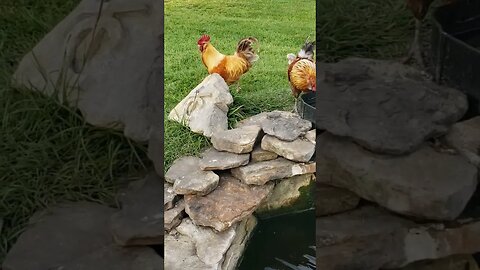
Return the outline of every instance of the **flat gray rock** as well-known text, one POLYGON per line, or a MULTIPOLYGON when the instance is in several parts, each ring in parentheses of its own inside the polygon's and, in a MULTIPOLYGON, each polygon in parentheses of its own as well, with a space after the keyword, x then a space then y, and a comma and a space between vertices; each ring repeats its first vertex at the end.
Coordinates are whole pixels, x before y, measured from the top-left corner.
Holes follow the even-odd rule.
POLYGON ((30 224, 22 234, 7 255, 1 268, 5 270, 30 270, 34 269, 97 270, 113 269, 124 270, 163 270, 163 259, 152 249, 147 247, 127 248, 119 247, 113 242, 109 228, 109 218, 117 210, 93 203, 79 202, 57 206, 41 212, 37 212, 30 220, 30 224))
POLYGON ((417 224, 411 221, 392 214, 380 208, 370 206, 366 206, 359 209, 331 216, 317 218, 316 222, 317 264, 318 269, 346 270, 357 269, 385 269, 400 268, 412 263, 428 259, 438 259, 457 254, 474 254, 480 250, 480 220, 473 220, 467 223, 457 222, 448 226, 441 223, 429 223, 417 224))
POLYGON ((112 216, 110 226, 112 233, 117 244, 124 246, 153 245, 159 245, 163 244, 164 236, 164 220, 162 203, 163 199, 162 197, 164 189, 162 178, 152 173, 144 179, 130 184, 129 188, 118 195, 118 199, 121 205, 121 210, 112 216))
POLYGON ((269 112, 262 112, 262 113, 249 117, 240 121, 235 124, 235 128, 239 128, 249 126, 259 126, 261 127, 269 112))
POLYGON ((176 227, 182 222, 182 218, 184 217, 185 203, 183 200, 181 200, 177 202, 173 208, 164 211, 164 230, 169 231, 176 227))
POLYGON ((225 151, 233 153, 242 154, 253 152, 252 151, 255 143, 259 135, 261 128, 253 125, 229 130, 219 131, 213 134, 211 140, 213 146, 216 150, 221 151, 225 151))
POLYGON ((203 262, 208 265, 219 265, 223 259, 224 255, 230 247, 235 237, 235 233, 236 225, 222 232, 217 232, 210 228, 195 225, 189 218, 183 220, 176 230, 181 234, 188 236, 195 242, 196 254, 200 259, 203 262))
POLYGON ((176 194, 193 194, 206 195, 216 188, 219 180, 219 176, 213 172, 209 171, 203 171, 200 167, 201 158, 190 156, 189 156, 176 159, 165 175, 165 180, 170 183, 174 183, 173 188, 176 194))
POLYGON ((95 36, 95 42, 86 56, 85 53, 91 42, 93 33, 92 28, 97 18, 100 2, 96 0, 83 0, 72 12, 38 43, 21 61, 13 77, 14 84, 18 87, 27 87, 50 96, 58 94, 60 99, 68 101, 71 106, 78 107, 87 122, 93 125, 108 128, 123 129, 126 136, 138 141, 146 142, 149 138, 152 123, 149 118, 152 111, 158 110, 156 101, 162 88, 162 79, 163 57, 160 49, 162 44, 163 28, 153 26, 162 24, 163 1, 149 0, 130 1, 126 0, 112 0, 105 3, 95 36))
POLYGON ((228 129, 228 119, 227 114, 229 109, 228 106, 233 102, 233 98, 230 93, 228 86, 220 75, 215 73, 208 76, 183 99, 169 114, 168 119, 182 124, 189 127, 194 132, 210 137, 217 132, 228 129))
POLYGON ((273 152, 287 159, 298 162, 308 162, 313 156, 315 152, 315 145, 308 140, 304 138, 298 138, 293 141, 284 141, 277 138, 269 135, 265 135, 261 141, 261 145, 262 149, 268 151, 273 152))
POLYGON ((460 155, 453 155, 437 152, 432 148, 425 145, 412 154, 403 156, 390 156, 374 154, 347 140, 324 132, 317 141, 321 152, 316 155, 320 166, 318 177, 318 182, 347 189, 368 200, 373 201, 395 212, 420 218, 435 220, 453 220, 461 214, 476 188, 477 184, 477 168, 460 155))
POLYGON ((454 89, 438 85, 423 77, 421 73, 413 68, 393 61, 353 58, 349 58, 333 64, 327 63, 319 65, 319 85, 320 91, 317 98, 321 102, 317 110, 319 117, 317 121, 317 128, 326 130, 335 135, 352 138, 357 143, 374 152, 388 154, 399 155, 413 152, 419 148, 425 140, 446 133, 451 125, 460 120, 467 110, 467 100, 464 94, 454 89))
POLYGON ((269 151, 263 150, 259 144, 258 146, 254 147, 254 149, 251 154, 251 158, 252 162, 266 161, 275 159, 279 156, 277 154, 269 151))
POLYGON ((212 227, 218 231, 223 231, 228 229, 234 224, 252 214, 264 199, 269 195, 273 188, 273 184, 269 184, 262 186, 253 186, 245 184, 228 174, 223 174, 217 188, 206 196, 185 195, 186 208, 186 212, 196 225, 212 227))
POLYGON ((335 187, 326 185, 320 183, 316 183, 315 198, 315 209, 317 217, 340 213, 346 211, 351 210, 357 207, 360 201, 360 197, 353 193, 345 189, 335 187))
POLYGON ((453 126, 445 137, 447 144, 451 145, 456 149, 471 162, 474 166, 480 167, 480 116, 464 121, 457 123, 453 126))
POLYGON ((270 181, 291 177, 293 176, 311 173, 315 173, 316 169, 315 163, 310 163, 306 164, 302 163, 296 163, 282 158, 278 158, 273 160, 251 163, 245 166, 237 168, 231 170, 232 175, 241 180, 245 183, 251 185, 263 185, 270 181))
POLYGON ((268 112, 265 118, 262 122, 262 127, 263 131, 267 134, 278 138, 285 141, 292 141, 298 138, 299 136, 304 135, 312 128, 312 123, 308 121, 303 119, 296 114, 290 112, 278 111, 268 112))
POLYGON ((218 151, 213 148, 209 148, 204 152, 202 154, 202 158, 200 162, 200 168, 203 170, 225 170, 242 166, 248 164, 250 158, 250 154, 238 154, 227 152, 222 152, 218 151))

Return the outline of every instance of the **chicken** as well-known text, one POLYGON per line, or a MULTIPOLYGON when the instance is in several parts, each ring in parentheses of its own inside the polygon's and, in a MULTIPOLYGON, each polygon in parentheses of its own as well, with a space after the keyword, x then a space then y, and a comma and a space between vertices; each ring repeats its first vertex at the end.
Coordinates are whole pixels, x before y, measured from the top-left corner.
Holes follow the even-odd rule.
POLYGON ((297 55, 291 54, 287 55, 288 62, 289 64, 287 73, 292 93, 295 98, 298 98, 301 93, 312 91, 315 92, 316 90, 316 67, 314 59, 314 48, 315 46, 313 42, 306 42, 302 48, 297 55))
MULTIPOLYGON (((426 15, 430 6, 434 0, 406 0, 407 6, 410 9, 414 16, 416 21, 414 38, 407 56, 404 61, 404 63, 409 62, 413 57, 421 67, 425 69, 425 66, 422 54, 421 45, 421 30, 422 22, 426 15)), ((457 0, 443 0, 445 4, 449 4, 457 0)))
POLYGON ((252 46, 257 40, 256 38, 250 37, 242 39, 238 42, 236 52, 232 55, 225 55, 219 52, 210 42, 210 36, 204 34, 197 42, 201 55, 203 64, 206 66, 209 74, 216 73, 220 75, 226 82, 229 85, 239 81, 240 77, 250 69, 254 62, 256 62, 259 58, 252 46))

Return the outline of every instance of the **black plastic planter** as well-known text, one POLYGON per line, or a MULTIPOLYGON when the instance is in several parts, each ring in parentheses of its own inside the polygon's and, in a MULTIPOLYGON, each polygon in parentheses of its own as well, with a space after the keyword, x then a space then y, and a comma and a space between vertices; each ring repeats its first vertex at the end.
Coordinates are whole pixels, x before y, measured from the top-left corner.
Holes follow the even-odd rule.
POLYGON ((316 110, 316 96, 315 92, 308 92, 308 93, 300 95, 300 96, 297 103, 297 110, 299 114, 302 118, 312 122, 313 126, 315 126, 316 110))
POLYGON ((436 80, 445 79, 448 83, 466 93, 469 99, 469 109, 468 116, 480 115, 480 108, 479 104, 480 98, 480 0, 463 0, 450 5, 440 7, 436 9, 433 15, 432 44, 432 63, 434 67, 434 73, 436 80))

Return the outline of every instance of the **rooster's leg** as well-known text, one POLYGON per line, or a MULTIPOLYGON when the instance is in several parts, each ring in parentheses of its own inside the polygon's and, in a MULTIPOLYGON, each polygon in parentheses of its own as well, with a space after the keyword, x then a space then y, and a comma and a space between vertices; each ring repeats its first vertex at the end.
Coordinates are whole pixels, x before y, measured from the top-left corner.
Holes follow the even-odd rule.
POLYGON ((416 19, 415 32, 414 39, 412 43, 409 51, 406 58, 405 58, 403 62, 404 64, 409 62, 413 57, 422 68, 425 68, 425 66, 422 54, 421 43, 421 31, 422 21, 418 19, 416 19))

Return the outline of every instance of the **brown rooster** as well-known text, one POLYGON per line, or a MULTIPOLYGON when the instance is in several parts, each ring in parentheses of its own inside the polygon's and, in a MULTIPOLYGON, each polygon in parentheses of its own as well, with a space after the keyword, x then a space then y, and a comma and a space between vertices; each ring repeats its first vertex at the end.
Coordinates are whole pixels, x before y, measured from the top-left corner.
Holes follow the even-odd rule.
POLYGON ((197 42, 202 57, 202 61, 206 67, 209 74, 216 73, 218 74, 230 85, 238 81, 242 75, 250 69, 254 62, 258 60, 259 56, 255 52, 252 45, 257 42, 257 39, 252 37, 244 38, 238 42, 236 52, 232 55, 225 55, 219 52, 210 42, 210 36, 204 34, 197 42))
POLYGON ((302 93, 311 91, 316 92, 316 67, 314 59, 314 42, 306 42, 302 48, 297 55, 291 54, 287 55, 288 62, 289 64, 287 73, 293 95, 296 99, 302 93))
MULTIPOLYGON (((423 59, 421 47, 421 42, 420 38, 422 22, 426 15, 430 6, 435 0, 406 0, 407 6, 410 9, 414 16, 416 21, 414 39, 411 46, 407 56, 404 61, 404 64, 408 62, 413 58, 414 58, 423 69, 425 66, 423 59)), ((457 0, 443 0, 444 4, 449 4, 457 0)))

